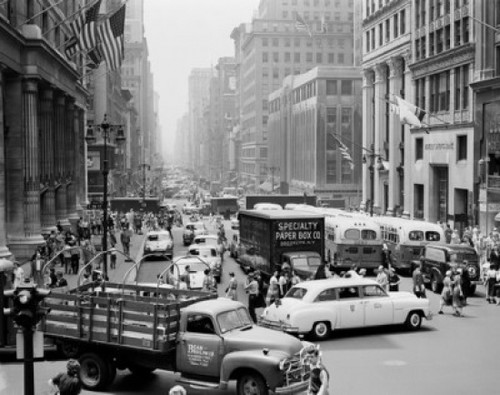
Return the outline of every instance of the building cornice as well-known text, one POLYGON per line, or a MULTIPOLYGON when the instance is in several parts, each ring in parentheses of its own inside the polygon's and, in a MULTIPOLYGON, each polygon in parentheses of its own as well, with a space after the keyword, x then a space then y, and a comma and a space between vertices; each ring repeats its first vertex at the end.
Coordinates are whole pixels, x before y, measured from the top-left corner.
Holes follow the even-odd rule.
POLYGON ((470 43, 449 50, 438 55, 433 56, 411 64, 410 63, 409 67, 415 79, 438 72, 450 69, 450 68, 473 62, 475 54, 475 43, 470 43))
POLYGON ((500 88, 500 77, 496 77, 492 78, 484 79, 470 83, 470 86, 474 91, 479 92, 491 90, 499 90, 500 88))

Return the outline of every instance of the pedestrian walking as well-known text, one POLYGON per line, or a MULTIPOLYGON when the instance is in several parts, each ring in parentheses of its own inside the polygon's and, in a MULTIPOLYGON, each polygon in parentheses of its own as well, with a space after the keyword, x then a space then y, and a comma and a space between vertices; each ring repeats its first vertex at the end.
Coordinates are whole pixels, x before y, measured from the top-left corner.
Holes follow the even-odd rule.
POLYGON ((441 294, 440 305, 440 309, 438 313, 439 314, 444 314, 443 309, 446 305, 451 307, 453 303, 453 285, 451 277, 452 273, 451 270, 448 270, 445 275, 444 279, 443 280, 443 288, 441 294))
POLYGON ((110 268, 112 269, 116 269, 117 257, 117 249, 114 247, 113 246, 110 250, 110 268))
POLYGON ((249 273, 247 281, 248 281, 244 288, 246 292, 249 296, 248 303, 248 307, 249 313, 254 323, 257 323, 256 308, 257 308, 259 293, 259 285, 255 277, 254 273, 249 273))
POLYGON ((13 287, 15 288, 24 283, 25 277, 25 273, 20 262, 16 261, 15 262, 15 267, 13 270, 13 287))
POLYGON ((329 395, 328 389, 329 385, 330 375, 328 371, 321 361, 321 353, 318 347, 313 345, 306 348, 306 356, 302 356, 309 365, 310 374, 308 387, 306 395, 329 395))
POLYGON ((71 252, 71 270, 73 274, 78 274, 80 257, 80 249, 78 248, 72 247, 71 252))
POLYGON ((235 276, 234 272, 230 272, 229 275, 229 282, 225 292, 226 293, 226 297, 232 300, 237 301, 238 298, 237 293, 238 283, 235 277, 235 276))
POLYGON ((382 288, 386 291, 388 290, 389 281, 388 278, 387 274, 383 265, 380 265, 378 268, 376 279, 376 280, 382 288))
POLYGON ((388 281, 389 287, 389 291, 391 292, 395 292, 399 291, 400 278, 393 267, 392 266, 389 270, 388 281))
POLYGON ((69 274, 71 267, 71 247, 68 245, 70 244, 64 244, 64 246, 62 250, 62 254, 64 261, 64 274, 69 274))
POLYGON ((269 281, 269 284, 266 297, 266 305, 268 306, 275 302, 280 296, 279 282, 278 278, 279 276, 279 272, 275 271, 271 277, 269 281))
POLYGON ((464 299, 464 295, 462 287, 462 282, 461 269, 458 269, 456 273, 453 277, 453 283, 452 302, 454 310, 455 310, 454 315, 458 317, 462 316, 463 314, 464 299))
POLYGON ((415 268, 412 274, 413 287, 413 291, 417 298, 426 298, 425 284, 424 281, 422 273, 423 261, 423 256, 421 256, 419 266, 415 268))
MULTIPOLYGON (((120 242, 122 243, 123 249, 124 252, 127 257, 130 255, 130 250, 131 238, 130 233, 128 227, 125 229, 123 229, 120 235, 120 242)), ((128 257, 126 260, 129 261, 128 257)))
POLYGON ((80 378, 80 366, 79 362, 71 358, 67 363, 66 368, 66 372, 60 373, 51 379, 49 380, 49 384, 57 389, 56 394, 63 395, 77 395, 81 393, 82 389, 82 384, 80 378))
POLYGON ((31 260, 31 276, 33 280, 38 287, 43 287, 44 283, 43 275, 42 272, 44 264, 44 261, 41 255, 40 250, 37 249, 31 260))

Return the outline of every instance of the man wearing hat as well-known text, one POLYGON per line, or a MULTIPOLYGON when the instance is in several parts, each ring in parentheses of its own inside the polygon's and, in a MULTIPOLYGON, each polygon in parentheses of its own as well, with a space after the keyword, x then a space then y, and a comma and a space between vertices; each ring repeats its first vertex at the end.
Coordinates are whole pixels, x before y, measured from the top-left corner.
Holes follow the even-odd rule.
POLYGON ((252 271, 248 276, 248 281, 245 287, 245 291, 248 293, 249 297, 248 307, 250 315, 253 321, 257 324, 257 319, 255 310, 257 307, 259 292, 259 284, 255 277, 255 275, 252 271))

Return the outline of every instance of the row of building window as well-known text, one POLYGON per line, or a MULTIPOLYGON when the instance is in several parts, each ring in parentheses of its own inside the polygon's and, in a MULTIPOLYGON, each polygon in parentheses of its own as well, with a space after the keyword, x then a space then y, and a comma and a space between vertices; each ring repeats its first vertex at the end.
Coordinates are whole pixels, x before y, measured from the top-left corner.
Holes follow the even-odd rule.
MULTIPOLYGON (((337 60, 335 63, 335 57, 334 53, 324 54, 320 52, 316 52, 315 60, 313 52, 306 52, 305 55, 305 61, 309 63, 315 62, 316 63, 321 64, 325 61, 325 63, 330 64, 345 64, 345 54, 341 52, 337 53, 337 60)), ((284 52, 280 58, 280 52, 272 52, 272 59, 270 59, 270 54, 266 52, 262 52, 262 62, 265 63, 273 62, 277 63, 281 61, 281 57, 283 62, 292 62, 292 54, 289 52, 284 52)), ((293 55, 293 62, 301 62, 301 53, 296 51, 293 55)))
POLYGON ((283 0, 282 3, 283 6, 288 6, 289 4, 293 6, 308 6, 321 7, 319 6, 330 7, 332 4, 334 8, 339 8, 341 4, 341 0, 333 0, 335 1, 329 0, 283 0))
MULTIPOLYGON (((425 36, 415 40, 415 56, 416 60, 420 60, 435 55, 439 54, 451 48, 451 24, 428 34, 429 45, 427 50, 427 37, 425 36)), ((453 45, 456 47, 470 42, 470 22, 468 17, 467 17, 455 22, 453 26, 454 32, 454 40, 453 45)))
POLYGON ((406 33, 406 11, 401 9, 401 11, 369 30, 365 34, 365 48, 367 53, 381 46, 385 43, 388 43, 392 39, 394 39, 406 33), (392 30, 391 27, 391 20, 392 22, 392 30), (377 32, 378 34, 378 41, 377 38, 377 32))
MULTIPOLYGON (((329 22, 327 25, 327 32, 323 32, 321 21, 310 22, 309 18, 303 17, 313 33, 343 33, 347 34, 352 33, 352 29, 353 13, 348 13, 348 21, 342 22, 329 22)), ((254 22, 254 32, 283 32, 287 33, 292 32, 296 32, 295 21, 276 23, 270 23, 261 21, 254 22)))
MULTIPOLYGON (((467 135, 458 135, 456 141, 456 161, 462 161, 467 160, 467 135)), ((415 160, 423 160, 424 156, 424 138, 415 138, 415 160)))
MULTIPOLYGON (((333 48, 334 47, 343 49, 347 46, 348 48, 353 46, 351 39, 337 38, 329 38, 326 40, 323 38, 315 38, 315 44, 312 38, 303 39, 299 37, 295 37, 293 40, 293 47, 300 47, 303 40, 307 47, 313 47, 313 43, 317 47, 323 47, 323 42, 327 42, 329 47, 333 48)), ((283 38, 275 37, 271 38, 267 37, 262 37, 261 42, 263 47, 267 47, 270 45, 273 47, 280 47, 281 43, 284 47, 291 47, 292 43, 292 38, 283 38)))
MULTIPOLYGON (((419 28, 427 25, 428 23, 440 18, 451 13, 451 8, 452 0, 415 0, 415 15, 416 27, 419 28), (427 12, 427 8, 429 13, 429 22, 426 20, 427 12)), ((465 5, 469 5, 469 0, 454 0, 454 5, 455 9, 458 9, 465 5)))
POLYGON ((448 70, 429 76, 429 91, 430 95, 429 106, 426 105, 425 88, 426 77, 415 80, 416 101, 416 105, 421 108, 426 109, 431 113, 443 112, 450 111, 450 105, 451 89, 454 89, 454 106, 453 110, 457 111, 469 109, 469 71, 470 67, 468 64, 453 69, 453 75, 450 70, 448 70), (452 75, 454 76, 453 87, 451 87, 452 81, 452 75))

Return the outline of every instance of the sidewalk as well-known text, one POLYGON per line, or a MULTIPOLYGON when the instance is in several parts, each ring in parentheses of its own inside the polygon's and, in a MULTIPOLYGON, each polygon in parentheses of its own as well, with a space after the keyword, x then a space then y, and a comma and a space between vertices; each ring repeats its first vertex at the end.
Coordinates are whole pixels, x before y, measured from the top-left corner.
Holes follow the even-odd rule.
MULTIPOLYGON (((122 282, 124 275, 136 261, 142 257, 145 234, 139 235, 133 233, 130 249, 130 255, 134 260, 134 262, 125 262, 125 257, 119 253, 117 255, 117 262, 116 269, 110 269, 110 258, 108 255, 108 275, 111 282, 122 282)), ((64 277, 68 283, 69 289, 74 289, 77 285, 77 275, 71 274, 65 274, 64 277)), ((23 266, 26 276, 29 276, 31 271, 31 264, 29 260, 23 266)), ((118 250, 122 251, 122 246, 119 240, 116 246, 118 250)), ((57 260, 56 266, 56 270, 62 269, 62 268, 57 260)), ((134 275, 132 272, 127 280, 134 280, 134 275)), ((81 264, 79 270, 83 267, 81 264)))

